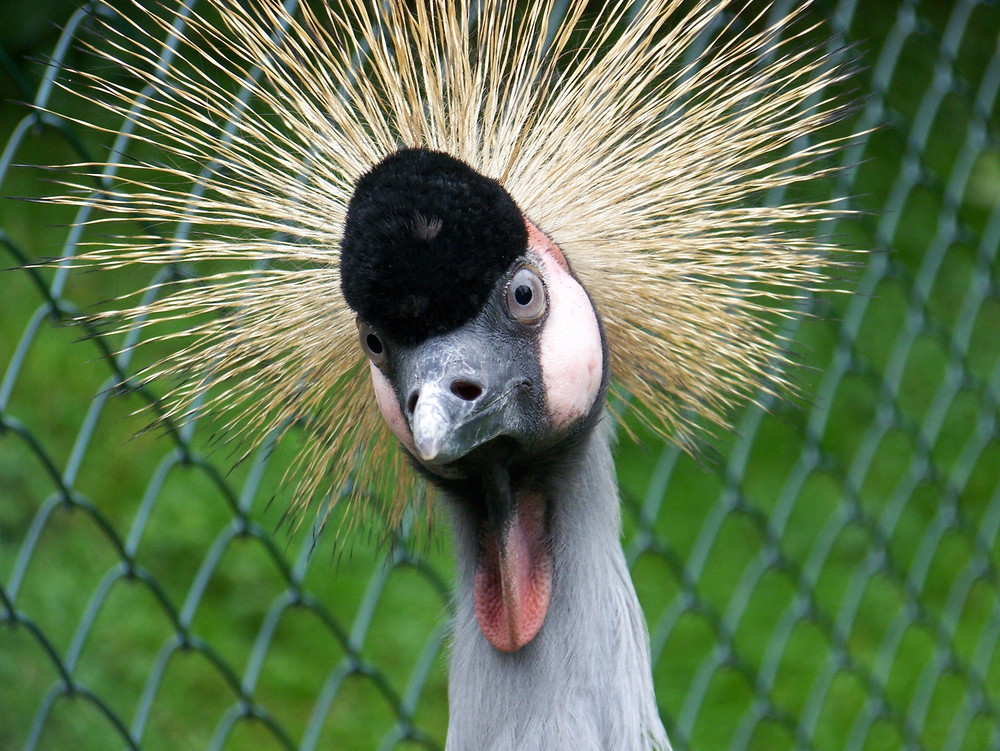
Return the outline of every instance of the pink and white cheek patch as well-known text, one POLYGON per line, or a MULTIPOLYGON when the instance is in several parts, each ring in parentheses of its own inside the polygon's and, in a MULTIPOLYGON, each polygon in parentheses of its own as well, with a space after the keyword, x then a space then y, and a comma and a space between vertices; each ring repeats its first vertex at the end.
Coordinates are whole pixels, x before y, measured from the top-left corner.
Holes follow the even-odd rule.
POLYGON ((527 219, 529 238, 529 254, 536 263, 546 286, 549 298, 548 315, 540 337, 540 362, 546 395, 548 413, 554 427, 565 427, 589 412, 597 396, 603 376, 603 360, 600 330, 595 311, 584 289, 571 274, 565 259, 558 247, 527 219))
POLYGON ((377 404, 382 415, 391 431, 408 450, 416 456, 413 438, 408 425, 401 412, 395 392, 391 384, 378 367, 373 363, 369 361, 371 378, 377 404))

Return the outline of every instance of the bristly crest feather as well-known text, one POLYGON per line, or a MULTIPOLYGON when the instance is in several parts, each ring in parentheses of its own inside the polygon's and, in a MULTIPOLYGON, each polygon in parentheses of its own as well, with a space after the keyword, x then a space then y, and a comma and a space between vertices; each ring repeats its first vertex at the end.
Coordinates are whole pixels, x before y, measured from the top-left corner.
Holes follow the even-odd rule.
POLYGON ((177 339, 174 353, 137 375, 169 382, 167 418, 182 421, 207 412, 249 452, 270 432, 302 427, 304 447, 289 475, 298 505, 316 497, 360 499, 362 491, 390 499, 388 519, 396 520, 413 489, 373 400, 352 314, 340 296, 337 249, 353 185, 372 165, 400 147, 424 147, 452 154, 503 185, 528 217, 559 244, 604 318, 616 382, 653 428, 683 445, 690 443, 699 425, 724 424, 727 409, 765 383, 782 386, 771 370, 785 359, 765 320, 825 281, 817 258, 830 249, 793 232, 833 213, 829 206, 805 203, 765 206, 761 195, 824 175, 821 159, 841 146, 833 140, 792 148, 838 115, 825 91, 846 74, 803 40, 810 29, 791 31, 798 15, 765 22, 769 4, 757 15, 739 9, 743 30, 719 21, 727 2, 650 0, 638 6, 619 0, 591 19, 582 0, 572 0, 558 25, 549 27, 555 0, 528 0, 517 14, 506 0, 343 0, 318 13, 305 4, 294 17, 276 0, 205 0, 204 8, 168 21, 133 0, 138 20, 123 15, 107 21, 92 49, 131 78, 80 71, 66 89, 92 99, 130 125, 133 142, 150 145, 162 158, 153 165, 122 156, 116 163, 74 164, 67 194, 49 200, 101 210, 87 224, 124 220, 187 225, 176 238, 136 235, 95 245, 72 262, 84 267, 238 261, 247 267, 164 285, 149 303, 123 298, 105 320, 117 332, 167 323, 183 330, 157 334, 154 327, 147 343, 177 339), (690 46, 705 32, 714 40, 691 61, 690 46), (113 171, 108 188, 93 194, 87 182, 113 171), (252 105, 245 108, 239 88, 247 88, 252 105), (163 57, 163 35, 176 51, 163 57))

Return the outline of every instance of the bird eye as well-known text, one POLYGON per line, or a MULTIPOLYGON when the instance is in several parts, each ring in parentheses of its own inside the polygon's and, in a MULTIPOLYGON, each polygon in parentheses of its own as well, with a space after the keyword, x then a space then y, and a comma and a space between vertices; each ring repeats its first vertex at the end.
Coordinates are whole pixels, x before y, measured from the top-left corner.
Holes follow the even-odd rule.
POLYGON ((546 306, 545 288, 539 275, 532 268, 524 267, 517 271, 510 280, 507 289, 506 301, 509 312, 518 320, 523 323, 533 323, 539 320, 545 312, 546 306))
POLYGON ((381 338, 371 326, 358 320, 357 324, 360 344, 367 357, 378 367, 381 368, 386 364, 387 359, 386 348, 381 338))

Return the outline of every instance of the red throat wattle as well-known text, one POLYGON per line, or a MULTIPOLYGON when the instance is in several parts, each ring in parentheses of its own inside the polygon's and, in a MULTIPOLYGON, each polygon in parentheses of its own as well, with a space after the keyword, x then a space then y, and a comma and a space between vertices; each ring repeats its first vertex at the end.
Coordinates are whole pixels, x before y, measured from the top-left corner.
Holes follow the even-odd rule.
POLYGON ((534 493, 518 496, 516 508, 500 536, 487 530, 483 532, 474 580, 475 613, 482 633, 492 646, 501 651, 514 652, 525 646, 536 636, 544 621, 550 600, 552 580, 552 561, 546 525, 544 500, 534 493))

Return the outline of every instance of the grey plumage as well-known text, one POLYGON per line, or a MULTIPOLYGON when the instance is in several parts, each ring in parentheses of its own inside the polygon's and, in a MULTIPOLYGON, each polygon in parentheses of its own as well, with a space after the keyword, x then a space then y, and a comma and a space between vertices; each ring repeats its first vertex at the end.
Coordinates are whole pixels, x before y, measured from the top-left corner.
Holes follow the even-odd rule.
POLYGON ((472 609, 472 580, 475 561, 475 534, 464 506, 451 503, 459 578, 450 671, 448 751, 479 749, 486 751, 629 751, 670 749, 654 698, 646 627, 620 544, 620 505, 606 419, 601 421, 581 447, 579 456, 566 463, 552 482, 561 491, 555 500, 552 527, 554 554, 553 595, 544 627, 530 644, 511 654, 496 651, 483 638, 472 609))

